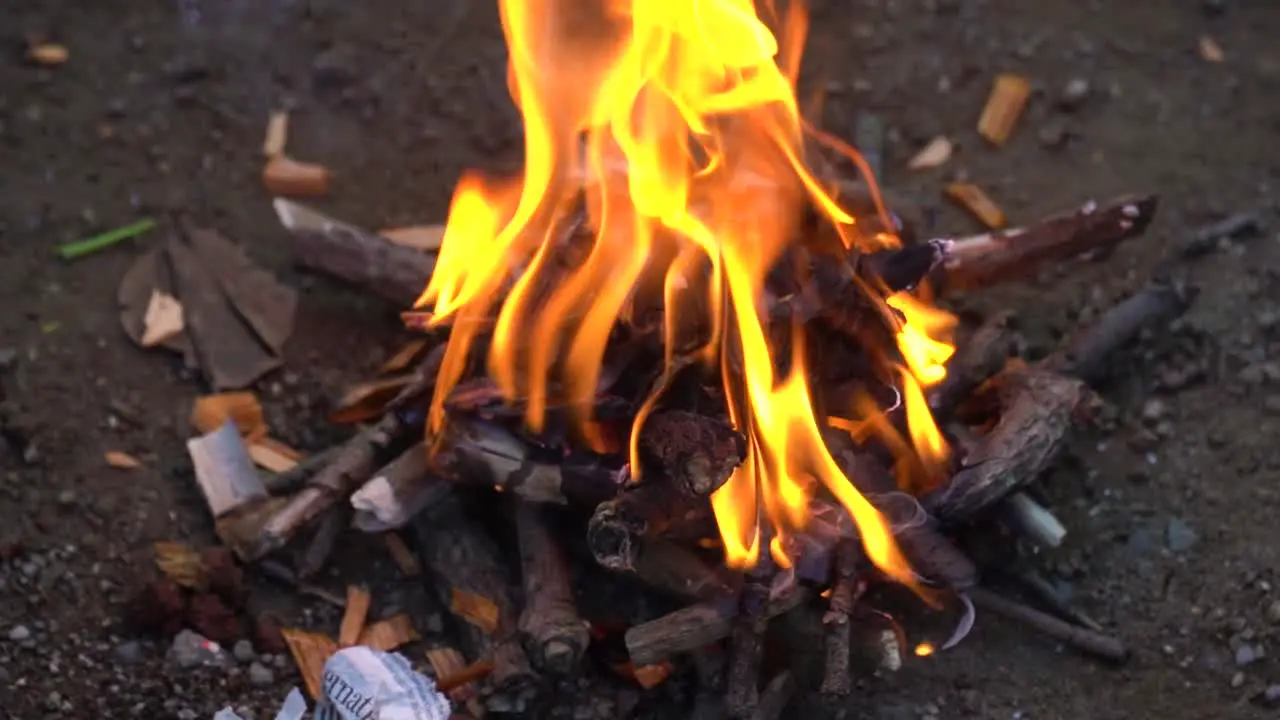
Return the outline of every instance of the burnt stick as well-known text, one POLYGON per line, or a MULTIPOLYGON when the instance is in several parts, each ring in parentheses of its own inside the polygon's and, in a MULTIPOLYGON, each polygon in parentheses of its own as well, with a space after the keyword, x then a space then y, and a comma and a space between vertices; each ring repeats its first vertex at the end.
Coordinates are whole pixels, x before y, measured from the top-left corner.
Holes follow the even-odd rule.
POLYGON ((1010 327, 1013 315, 1010 311, 996 313, 986 319, 959 347, 955 354, 947 363, 947 376, 929 394, 929 403, 936 417, 950 418, 960 404, 979 386, 1002 369, 1015 351, 1017 343, 1016 335, 1010 327))
POLYGON ((1008 599, 982 587, 974 587, 968 593, 975 606, 1025 624, 1032 628, 1079 650, 1113 662, 1123 662, 1129 658, 1129 650, 1120 641, 1107 635, 1070 624, 1050 615, 1008 599))
POLYGON ((778 570, 767 552, 762 554, 756 564, 748 573, 739 599, 737 616, 734 620, 729 640, 729 661, 727 681, 726 702, 730 717, 748 719, 755 715, 759 702, 759 690, 760 668, 764 653, 763 642, 769 619, 765 611, 769 600, 773 577, 778 570))
POLYGON ((574 601, 567 559, 562 548, 548 526, 545 507, 518 502, 515 510, 525 601, 518 623, 533 658, 544 670, 567 675, 577 665, 588 643, 588 631, 574 601))
POLYGON ((711 565, 682 545, 659 539, 643 541, 638 553, 634 556, 634 575, 652 588, 680 598, 697 601, 719 599, 733 597, 738 578, 729 570, 721 565, 711 565))
POLYGON ((828 601, 828 611, 823 615, 825 660, 821 692, 827 695, 839 697, 848 695, 852 688, 852 677, 850 671, 851 614, 859 592, 858 567, 862 554, 859 544, 854 539, 842 539, 837 546, 835 556, 835 579, 828 601))
POLYGON ((761 693, 757 709, 752 720, 778 720, 790 701, 796 690, 796 683, 793 673, 789 670, 783 670, 773 677, 761 693))

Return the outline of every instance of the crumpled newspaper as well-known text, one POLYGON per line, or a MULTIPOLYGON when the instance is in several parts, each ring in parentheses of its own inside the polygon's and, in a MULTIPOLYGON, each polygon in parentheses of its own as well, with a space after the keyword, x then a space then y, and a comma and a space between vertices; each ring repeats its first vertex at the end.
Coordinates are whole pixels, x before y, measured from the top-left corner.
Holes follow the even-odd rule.
MULTIPOLYGON (((414 671, 406 658, 398 653, 388 653, 364 646, 353 646, 337 652, 326 661, 321 682, 321 694, 315 709, 314 720, 448 720, 452 711, 448 699, 437 690, 432 680, 414 671)), ((276 720, 300 720, 306 711, 306 702, 296 687, 289 695, 276 720)), ((213 720, 242 720, 233 710, 224 707, 213 720)))
POLYGON ((326 662, 322 679, 322 696, 317 705, 316 720, 449 720, 451 707, 448 699, 437 690, 433 681, 414 671, 405 657, 399 654, 384 652, 363 646, 353 646, 337 652, 326 662))

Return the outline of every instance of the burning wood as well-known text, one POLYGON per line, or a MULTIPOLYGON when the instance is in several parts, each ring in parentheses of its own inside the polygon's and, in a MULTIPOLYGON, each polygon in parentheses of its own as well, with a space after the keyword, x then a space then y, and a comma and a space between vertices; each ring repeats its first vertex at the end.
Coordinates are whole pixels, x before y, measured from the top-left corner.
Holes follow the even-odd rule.
MULTIPOLYGON (((1019 491, 1049 468, 1092 397, 1084 383, 1096 379, 1110 354, 1147 323, 1183 311, 1190 296, 1163 285, 1138 293, 1037 367, 1018 360, 1009 314, 995 314, 971 334, 955 336, 956 318, 930 304, 936 291, 959 292, 1032 277, 1042 265, 1109 248, 1144 231, 1156 210, 1155 197, 1125 198, 1005 232, 904 244, 908 226, 885 209, 874 184, 856 211, 805 165, 804 127, 781 108, 794 108, 787 65, 798 48, 758 48, 768 30, 761 19, 726 15, 714 45, 672 31, 682 9, 668 16, 601 37, 636 37, 611 53, 587 53, 604 79, 620 57, 674 83, 633 89, 649 100, 638 107, 587 82, 578 104, 540 96, 579 83, 545 83, 574 44, 537 12, 507 12, 513 91, 563 109, 563 116, 528 118, 529 164, 523 182, 497 188, 472 175, 460 182, 448 220, 422 252, 279 198, 275 210, 294 235, 300 264, 336 276, 413 310, 406 323, 432 334, 335 416, 352 423, 381 418, 345 445, 281 473, 278 486, 295 492, 262 526, 258 553, 277 549, 318 518, 345 518, 350 501, 358 528, 377 533, 414 522, 424 574, 456 621, 483 701, 489 711, 525 712, 540 688, 539 675, 572 674, 594 654, 573 590, 581 574, 619 571, 662 594, 693 604, 655 618, 635 618, 623 637, 628 656, 608 663, 636 676, 684 652, 705 660, 727 649, 722 697, 734 717, 777 717, 793 683, 785 672, 760 691, 769 621, 825 594, 823 692, 839 697, 852 691, 850 648, 869 627, 888 664, 900 664, 905 638, 873 621, 866 586, 897 582, 929 595, 961 598, 965 593, 1022 620, 977 587, 979 568, 962 549, 966 526, 1000 513, 1035 511, 1019 491), (740 88, 715 90, 691 79, 724 75, 714 48, 730 48, 740 88), (690 152, 690 113, 713 142, 690 152), (664 57, 650 57, 646 40, 679 46, 664 57), (644 133, 619 139, 642 107, 644 133), (534 57, 552 60, 550 67, 526 67, 534 57)), ((1008 136, 1026 101, 1025 80, 1003 78, 982 121, 984 136, 998 144, 1008 136)), ((1004 227, 1004 214, 973 185, 952 192, 990 227, 1004 227)), ((347 600, 350 617, 363 617, 359 595, 347 600)))

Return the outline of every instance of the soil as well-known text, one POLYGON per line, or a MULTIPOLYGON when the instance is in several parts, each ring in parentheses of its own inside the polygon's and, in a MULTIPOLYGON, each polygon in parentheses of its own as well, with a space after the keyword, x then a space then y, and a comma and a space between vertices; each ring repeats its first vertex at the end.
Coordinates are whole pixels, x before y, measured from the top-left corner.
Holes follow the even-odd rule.
MULTIPOLYGON (((120 330, 115 295, 120 276, 158 232, 71 263, 56 259, 54 245, 179 209, 237 240, 303 294, 285 369, 258 386, 277 436, 307 451, 323 448, 337 436, 322 419, 329 400, 347 383, 369 374, 398 340, 394 308, 289 268, 286 238, 259 183, 261 135, 272 108, 292 107, 290 151, 337 173, 325 211, 368 228, 440 221, 462 168, 508 166, 520 159, 520 123, 505 91, 505 51, 494 3, 195 0, 97 3, 14 0, 0 12, 0 422, 0 607, 0 717, 207 717, 226 704, 269 718, 298 676, 284 661, 267 683, 259 669, 182 671, 164 660, 167 644, 129 638, 121 624, 122 604, 153 571, 150 545, 159 539, 212 543, 211 528, 185 459, 186 415, 200 385, 171 358, 135 348, 120 330), (31 35, 64 44, 71 57, 62 67, 38 67, 23 59, 31 35), (133 452, 145 466, 129 473, 105 467, 103 451, 133 452)), ((862 678, 855 698, 834 714, 850 718, 1241 718, 1274 716, 1256 697, 1280 679, 1278 558, 1280 367, 1271 357, 1280 344, 1280 244, 1274 232, 1280 157, 1270 150, 1280 130, 1280 12, 1272 3, 1238 0, 1107 3, 1096 0, 860 0, 817 4, 805 67, 810 88, 825 90, 824 127, 852 138, 858 113, 874 113, 886 122, 885 185, 920 198, 935 232, 972 232, 973 221, 941 200, 941 185, 961 176, 982 184, 1016 223, 1123 192, 1158 192, 1162 207, 1154 229, 1113 255, 968 301, 969 308, 1015 307, 1035 353, 1047 352, 1055 338, 1138 287, 1166 260, 1202 288, 1194 309, 1168 332, 1119 359, 1104 394, 1112 406, 1110 427, 1084 437, 1045 483, 1052 507, 1071 532, 1045 563, 1091 615, 1132 644, 1135 657, 1123 668, 1103 667, 996 617, 980 616, 974 633, 955 649, 909 662, 895 675, 862 678), (995 74, 1008 71, 1028 75, 1037 88, 1024 121, 1005 148, 986 146, 973 129, 995 74), (1187 262, 1172 249, 1192 228, 1238 210, 1260 213, 1265 231, 1187 262), (940 133, 958 142, 957 156, 942 170, 909 174, 903 167, 913 151, 940 133), (1221 63, 1201 58, 1203 35, 1222 47, 1221 63), (1062 92, 1074 79, 1088 84, 1082 99, 1062 92)), ((267 584, 254 597, 302 621, 333 623, 332 611, 267 584)), ((358 572, 392 572, 384 551, 372 545, 365 552, 358 572)), ((815 709, 810 693, 796 707, 815 709)))

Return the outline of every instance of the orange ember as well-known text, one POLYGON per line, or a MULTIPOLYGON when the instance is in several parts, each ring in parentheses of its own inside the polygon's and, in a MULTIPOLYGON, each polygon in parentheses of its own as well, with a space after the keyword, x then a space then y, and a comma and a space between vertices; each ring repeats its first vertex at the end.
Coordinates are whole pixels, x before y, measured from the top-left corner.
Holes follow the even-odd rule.
MULTIPOLYGON (((695 314, 706 333, 687 356, 720 367, 731 420, 748 439, 748 459, 712 498, 728 564, 744 568, 755 563, 765 543, 784 565, 784 538, 805 525, 814 482, 821 482, 855 518, 868 555, 884 572, 909 584, 912 576, 881 513, 844 476, 823 443, 807 385, 804 356, 796 349, 785 373, 777 369, 764 298, 764 277, 794 240, 803 207, 815 207, 836 228, 849 250, 876 250, 898 242, 893 236, 860 234, 856 222, 805 166, 803 155, 805 131, 794 94, 808 18, 797 2, 784 9, 764 0, 499 0, 509 51, 509 86, 524 121, 526 149, 523 177, 504 182, 467 174, 456 189, 435 273, 417 305, 430 308, 432 324, 452 327, 430 414, 433 433, 444 423, 443 400, 462 376, 477 333, 492 327, 487 370, 507 398, 526 400, 528 426, 541 430, 549 401, 578 407, 580 430, 591 437, 590 410, 610 333, 618 321, 632 316, 637 289, 655 277, 660 280, 668 370, 676 366, 681 331, 695 314), (572 268, 556 260, 584 197, 593 240, 572 268)), ((912 450, 925 464, 945 458, 947 448, 931 417, 921 388, 941 381, 952 347, 940 338, 950 331, 951 318, 904 293, 887 301, 906 318, 898 333, 912 450)), ((650 398, 632 437, 657 398, 650 398)), ((803 347, 799 328, 789 346, 803 347)))

